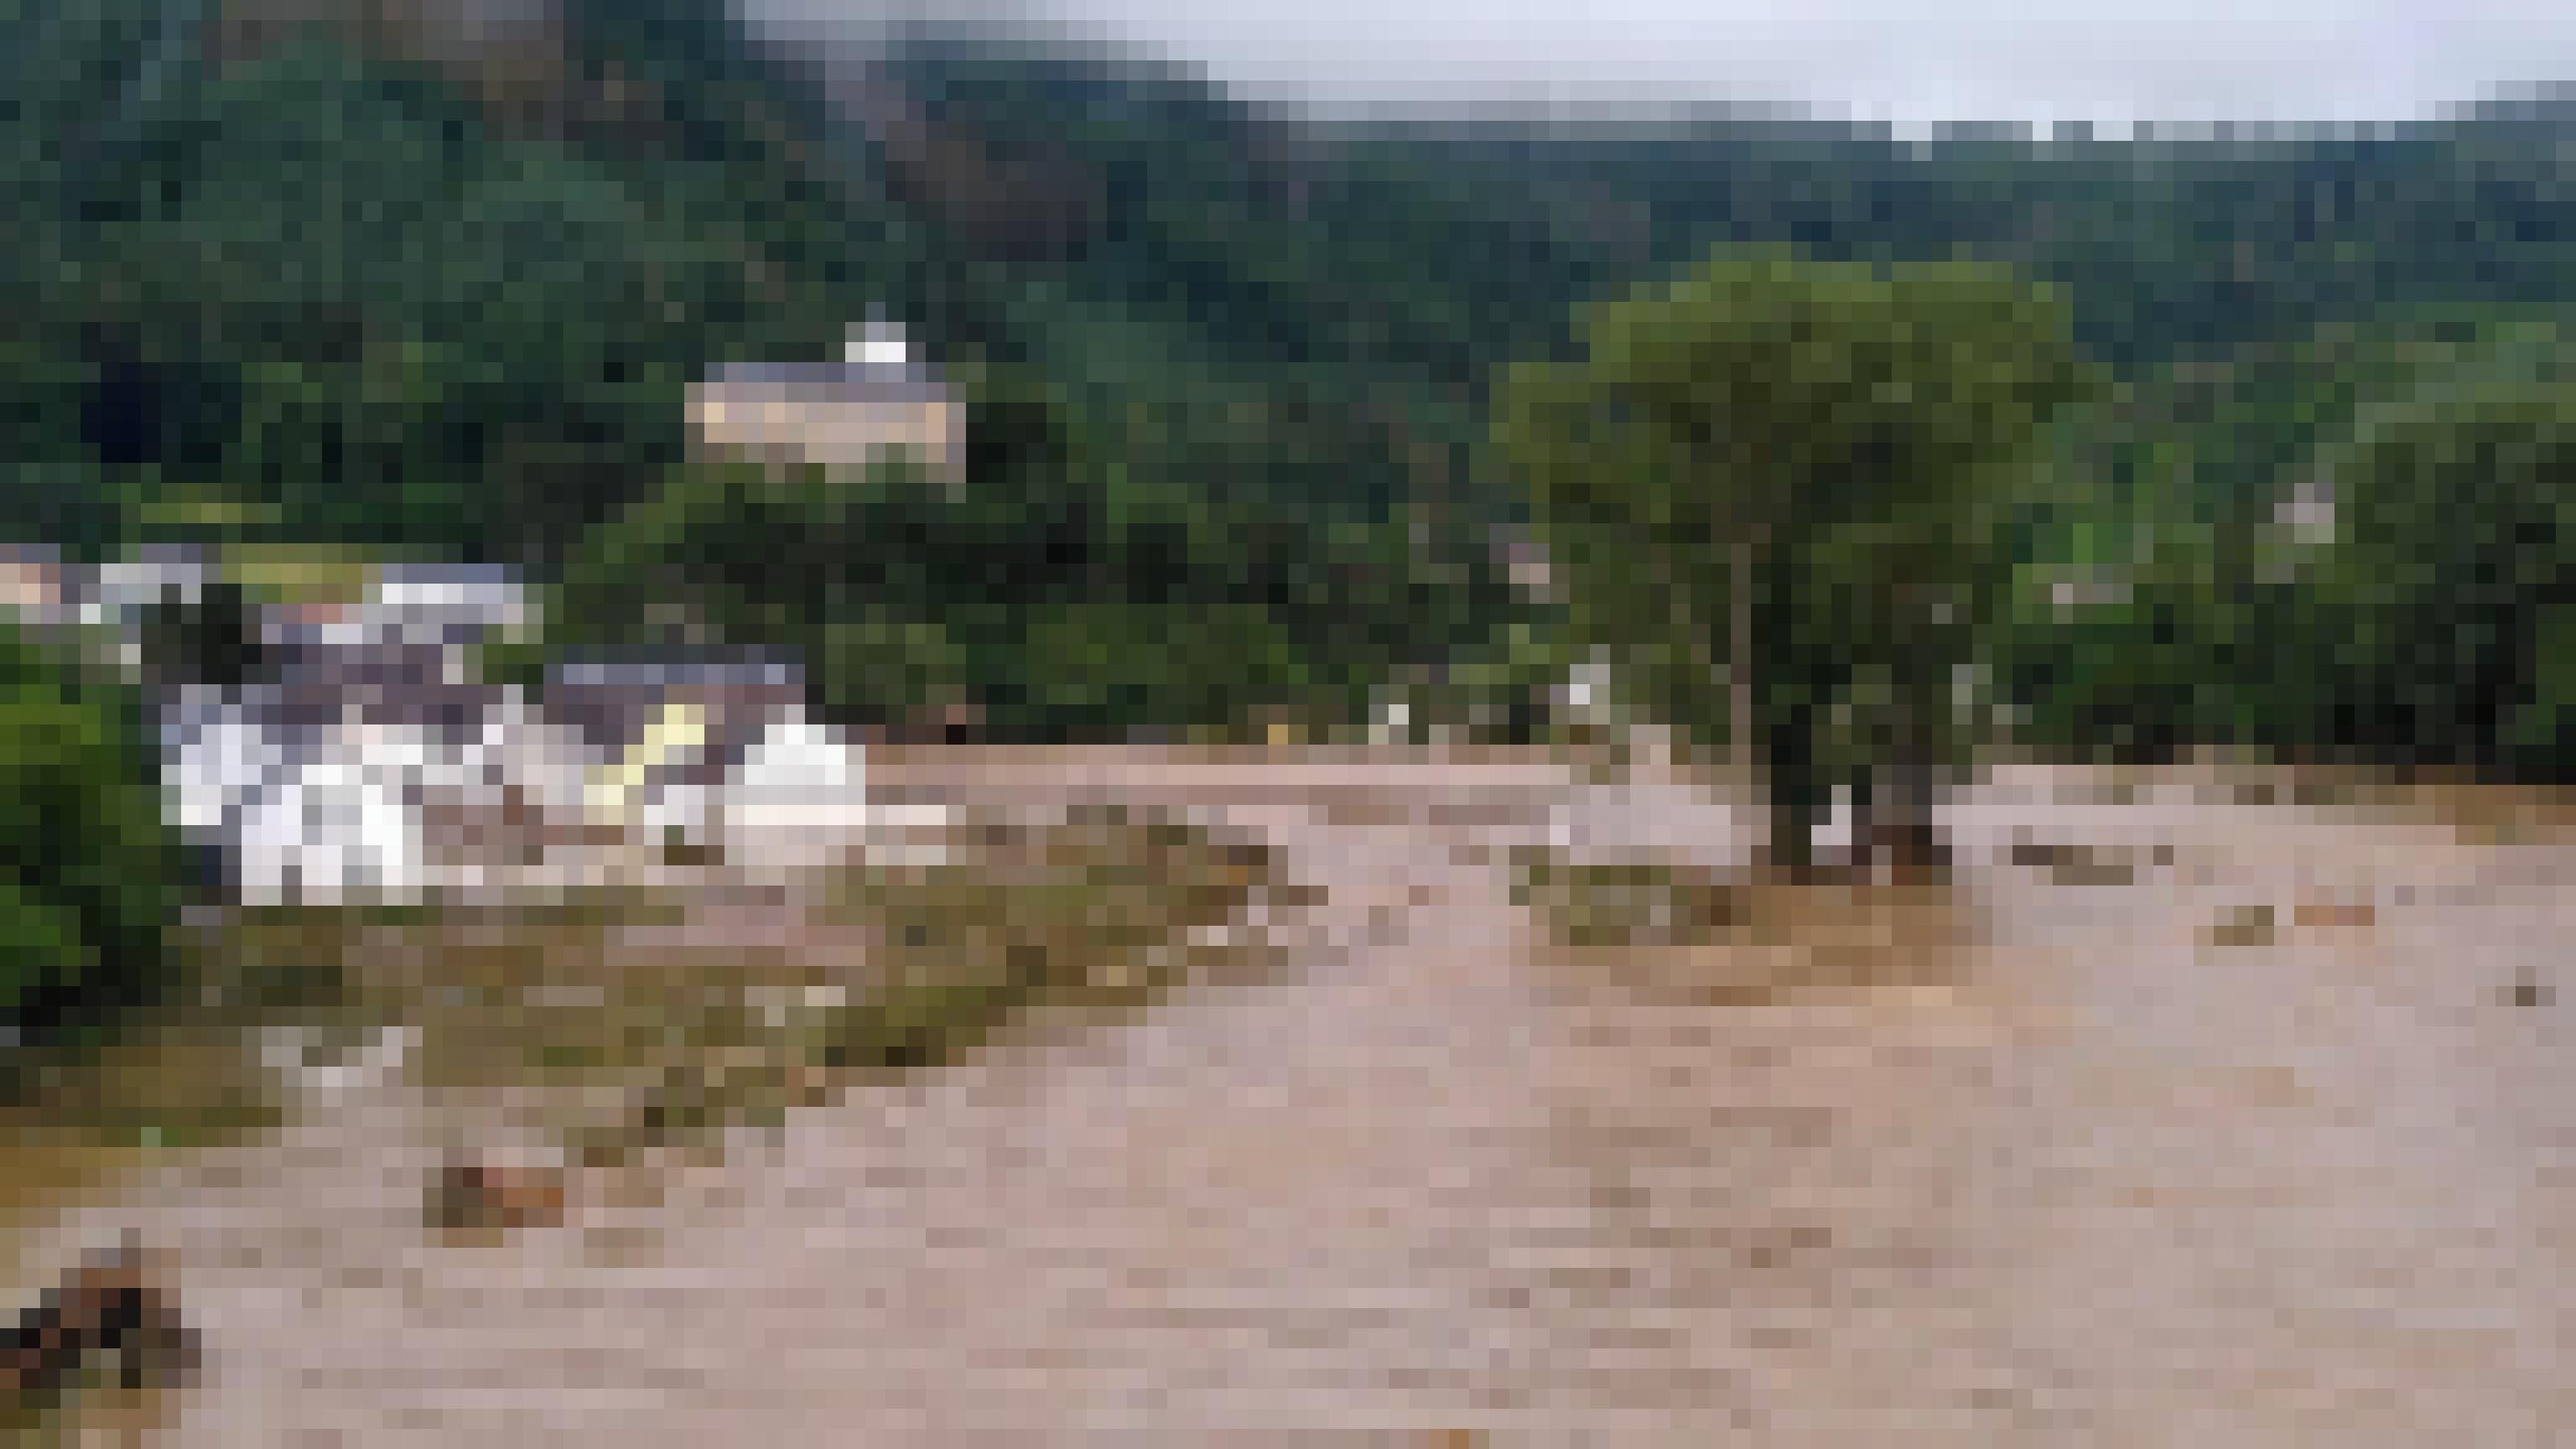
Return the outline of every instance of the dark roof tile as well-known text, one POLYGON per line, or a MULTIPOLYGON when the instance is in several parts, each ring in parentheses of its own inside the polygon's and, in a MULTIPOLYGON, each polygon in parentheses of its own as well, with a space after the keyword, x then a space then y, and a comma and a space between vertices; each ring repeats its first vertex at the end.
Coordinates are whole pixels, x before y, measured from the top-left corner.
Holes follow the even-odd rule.
POLYGON ((915 367, 868 366, 837 362, 807 363, 772 363, 742 362, 717 367, 710 380, 721 385, 759 387, 812 394, 815 401, 919 404, 946 400, 950 393, 943 383, 915 367))

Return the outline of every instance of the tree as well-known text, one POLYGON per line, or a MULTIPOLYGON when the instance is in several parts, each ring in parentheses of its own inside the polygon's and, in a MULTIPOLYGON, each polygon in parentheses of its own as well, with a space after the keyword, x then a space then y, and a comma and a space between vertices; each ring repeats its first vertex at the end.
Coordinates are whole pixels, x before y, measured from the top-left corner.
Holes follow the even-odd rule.
POLYGON ((143 659, 146 675, 158 683, 200 684, 226 690, 237 689, 264 674, 268 664, 257 606, 239 583, 227 579, 208 582, 194 599, 165 598, 147 609, 142 625, 143 659))
POLYGON ((134 691, 88 679, 68 660, 11 630, 0 630, 0 795, 11 807, 0 820, 0 1025, 22 1042, 58 1041, 100 1026, 165 983, 170 955, 167 936, 176 858, 173 836, 163 825, 152 758, 134 691))
POLYGON ((1732 672, 1726 731, 1769 795, 1772 855, 1787 869, 1803 869, 1836 773, 1849 777, 1858 804, 1893 807, 1888 840, 1918 851, 1930 844, 1929 811, 1946 740, 1951 674, 1995 602, 1994 538, 2043 420, 2087 380, 2056 297, 1990 265, 1946 263, 1879 268, 1760 252, 1715 258, 1686 278, 1589 311, 1580 361, 1518 365, 1501 381, 1495 441, 1529 490, 1535 519, 1567 576, 1577 621, 1588 636, 1640 659, 1648 697, 1688 731, 1715 736, 1720 710, 1703 661, 1724 657, 1732 672))
MULTIPOLYGON (((2093 764, 2167 763, 2192 745, 2212 742, 2214 730, 2255 703, 2222 664, 2222 644, 2236 616, 2220 604, 2220 586, 2203 551, 2167 543, 2165 552, 2123 578, 2115 596, 2067 606, 2055 599, 2047 577, 2017 600, 1996 651, 2006 691, 2022 712, 2019 741, 2049 757, 2093 764)), ((2267 716, 2253 723, 2278 724, 2267 716)))
POLYGON ((2338 470, 2338 527, 2344 539, 2335 581, 2352 601, 2358 658, 2349 709, 2370 744, 2404 764, 2464 765, 2481 773, 2558 772, 2570 763, 2564 719, 2570 613, 2576 613, 2576 504, 2564 483, 2576 466, 2576 390, 2562 380, 2496 384, 2427 405, 2376 430, 2338 470))

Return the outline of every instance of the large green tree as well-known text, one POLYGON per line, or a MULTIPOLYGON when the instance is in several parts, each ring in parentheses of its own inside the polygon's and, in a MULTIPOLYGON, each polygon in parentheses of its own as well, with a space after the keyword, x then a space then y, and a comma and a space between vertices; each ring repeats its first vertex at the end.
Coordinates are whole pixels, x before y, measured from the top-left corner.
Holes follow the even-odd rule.
POLYGON ((1567 576, 1579 626, 1632 660, 1652 701, 1693 734, 1730 737, 1769 793, 1773 857, 1794 871, 1810 863, 1812 832, 1838 776, 1852 785, 1862 814, 1887 809, 1885 834, 1862 825, 1862 842, 1927 849, 1937 768, 1951 749, 1949 690, 1999 578, 1994 543, 2042 422, 2088 379, 2056 297, 1997 267, 1956 262, 1882 268, 1760 252, 1718 256, 1683 279, 1590 310, 1579 361, 1517 365, 1501 383, 1495 440, 1530 492, 1533 514, 1567 576), (1721 689, 1708 665, 1723 658, 1735 688, 1721 689))

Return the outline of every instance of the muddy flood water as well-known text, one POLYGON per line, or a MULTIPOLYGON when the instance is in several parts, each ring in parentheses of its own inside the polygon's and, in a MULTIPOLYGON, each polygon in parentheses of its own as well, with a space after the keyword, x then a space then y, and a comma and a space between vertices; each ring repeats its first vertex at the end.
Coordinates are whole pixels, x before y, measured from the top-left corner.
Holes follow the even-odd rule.
POLYGON ((132 1225, 168 1248, 210 1354, 202 1382, 156 1407, 157 1443, 259 1446, 1298 1442, 1356 1431, 1386 1442, 1859 1445, 2557 1445, 2575 1436, 2576 1040, 2565 1003, 2576 845, 2547 831, 2510 840, 2421 811, 2250 802, 2168 775, 2113 803, 2090 773, 2002 770, 1960 798, 1948 825, 1966 866, 1949 891, 1851 891, 1781 904, 1772 939, 1619 953, 1561 948, 1512 894, 1515 852, 1729 864, 1750 844, 1723 801, 1659 774, 1599 782, 1547 763, 1182 763, 1124 750, 1014 757, 931 751, 882 772, 905 789, 1040 810, 1069 796, 1173 802, 1262 834, 1321 899, 1266 928, 1288 948, 1287 970, 1182 994, 1117 1028, 1024 1044, 795 1113, 648 1207, 609 1209, 472 1249, 426 1240, 417 1208, 447 1107, 394 1077, 305 1106, 275 1135, 123 1175, 24 1235, 19 1261, 41 1266, 132 1225), (1800 977, 1807 932, 1876 966, 1800 977), (2034 842, 2095 848, 2117 869, 2060 869, 2034 842))

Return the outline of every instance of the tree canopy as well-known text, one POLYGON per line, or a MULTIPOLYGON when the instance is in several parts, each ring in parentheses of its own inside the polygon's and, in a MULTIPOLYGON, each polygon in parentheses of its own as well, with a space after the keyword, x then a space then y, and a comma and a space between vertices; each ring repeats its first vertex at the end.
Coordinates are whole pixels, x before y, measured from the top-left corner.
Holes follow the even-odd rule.
POLYGON ((1931 750, 1952 663, 1966 660, 1967 626, 1987 610, 2001 532, 2043 421, 2087 381, 2058 300, 1998 267, 1960 262, 1890 267, 1808 261, 1765 252, 1719 256, 1681 281, 1597 308, 1585 320, 1579 361, 1518 365, 1501 385, 1496 442, 1528 483, 1533 514, 1569 577, 1579 628, 1641 661, 1650 691, 1680 725, 1712 737, 1747 726, 1779 811, 1779 848, 1798 860, 1826 778, 1931 750), (1720 658, 1746 676, 1754 692, 1747 720, 1727 726, 1705 665, 1720 658))

